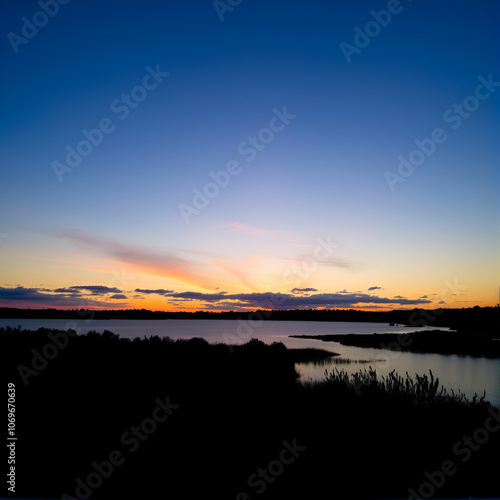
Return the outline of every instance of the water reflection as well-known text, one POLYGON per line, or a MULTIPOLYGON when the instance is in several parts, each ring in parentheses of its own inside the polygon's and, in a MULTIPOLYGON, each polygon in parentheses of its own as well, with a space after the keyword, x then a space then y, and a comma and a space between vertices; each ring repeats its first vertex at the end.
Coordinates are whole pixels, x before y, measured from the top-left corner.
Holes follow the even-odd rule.
POLYGON ((303 364, 311 364, 315 366, 324 367, 328 367, 336 365, 357 364, 361 365, 364 364, 374 364, 377 360, 353 359, 338 357, 329 357, 331 358, 326 358, 312 359, 301 363, 297 363, 297 365, 303 364))
MULTIPOLYGON (((376 369, 379 375, 386 375, 392 370, 404 377, 407 371, 412 378, 417 374, 421 375, 427 373, 431 370, 448 392, 459 391, 471 398, 476 394, 480 396, 486 395, 486 399, 496 405, 500 405, 500 359, 479 358, 467 356, 413 353, 379 350, 383 358, 374 356, 372 360, 366 359, 366 353, 363 353, 365 359, 357 359, 357 363, 350 362, 342 363, 342 357, 324 359, 322 363, 305 362, 297 363, 296 367, 303 380, 312 381, 323 380, 325 369, 331 371, 335 369, 341 369, 349 373, 354 373, 371 366, 376 369)), ((347 359, 352 359, 354 354, 351 350, 347 359)))

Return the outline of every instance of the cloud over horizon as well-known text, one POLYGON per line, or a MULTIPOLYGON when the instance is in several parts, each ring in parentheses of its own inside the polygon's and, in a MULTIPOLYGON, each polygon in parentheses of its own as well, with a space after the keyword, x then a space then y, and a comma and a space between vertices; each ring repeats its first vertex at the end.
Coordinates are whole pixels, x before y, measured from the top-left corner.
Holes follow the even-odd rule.
MULTIPOLYGON (((89 308, 96 307, 100 308, 107 307, 112 308, 116 307, 116 303, 109 302, 105 299, 116 299, 118 295, 121 300, 129 298, 125 294, 116 294, 113 296, 107 297, 101 293, 92 293, 84 294, 77 287, 59 288, 52 290, 44 288, 26 288, 22 286, 18 286, 13 288, 0 287, 0 304, 4 307, 44 307, 49 308, 53 307, 66 308, 89 308), (103 298, 96 300, 95 296, 103 298)), ((84 289, 89 287, 80 287, 84 289)), ((112 292, 105 292, 108 294, 112 292)))
POLYGON ((93 295, 103 295, 111 293, 119 294, 123 292, 115 287, 110 287, 99 285, 94 286, 90 285, 91 286, 71 286, 70 289, 83 290, 87 291, 93 295))
MULTIPOLYGON (((115 300, 131 300, 155 294, 165 298, 165 310, 179 306, 190 310, 193 302, 203 303, 205 308, 216 310, 256 309, 355 308, 371 308, 377 306, 393 307, 428 304, 432 301, 424 298, 410 299, 399 296, 390 298, 356 292, 318 293, 316 288, 293 288, 290 293, 257 292, 247 293, 230 293, 223 291, 212 293, 189 291, 177 292, 165 289, 136 289, 127 293, 116 288, 99 285, 76 285, 52 290, 46 288, 0 287, 0 302, 5 305, 10 303, 27 304, 31 307, 75 307, 79 308, 92 307, 117 307, 115 300)), ((120 303, 120 308, 129 305, 120 303)))
POLYGON ((133 291, 140 293, 147 294, 152 294, 165 295, 170 294, 174 292, 173 290, 157 289, 151 290, 153 289, 140 289, 138 288, 133 291))
MULTIPOLYGON (((204 302, 212 306, 223 302, 230 306, 248 307, 270 309, 294 309, 323 307, 328 308, 340 308, 361 307, 374 304, 399 305, 415 305, 431 303, 431 300, 418 299, 396 298, 392 299, 359 293, 350 293, 346 291, 338 293, 325 293, 309 295, 299 295, 267 292, 261 293, 246 293, 228 294, 227 292, 209 293, 187 291, 183 292, 165 294, 166 298, 183 299, 189 301, 195 300, 204 302)), ((291 290, 297 290, 318 291, 313 288, 291 290)))

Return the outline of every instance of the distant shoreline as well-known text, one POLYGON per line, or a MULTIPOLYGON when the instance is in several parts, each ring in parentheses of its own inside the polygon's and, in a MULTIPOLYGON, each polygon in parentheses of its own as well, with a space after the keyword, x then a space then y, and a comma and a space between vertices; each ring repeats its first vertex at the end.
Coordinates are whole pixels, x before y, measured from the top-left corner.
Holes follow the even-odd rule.
POLYGON ((254 311, 198 311, 194 312, 178 311, 152 311, 144 309, 100 310, 83 309, 63 310, 50 308, 46 309, 29 309, 0 307, 0 319, 56 319, 87 320, 124 319, 128 320, 137 319, 143 320, 154 319, 222 319, 257 321, 307 321, 330 322, 366 322, 394 324, 407 327, 419 327, 423 326, 446 327, 461 331, 487 331, 492 334, 500 331, 500 307, 475 307, 456 309, 423 309, 380 311, 370 311, 351 309, 325 309, 263 310, 259 309, 254 311))
POLYGON ((403 334, 386 333, 380 334, 341 334, 319 335, 290 335, 291 338, 313 339, 325 342, 338 342, 343 345, 370 348, 397 350, 415 353, 427 353, 465 355, 479 357, 500 358, 500 342, 488 334, 474 333, 476 334, 437 330, 415 331, 403 334))

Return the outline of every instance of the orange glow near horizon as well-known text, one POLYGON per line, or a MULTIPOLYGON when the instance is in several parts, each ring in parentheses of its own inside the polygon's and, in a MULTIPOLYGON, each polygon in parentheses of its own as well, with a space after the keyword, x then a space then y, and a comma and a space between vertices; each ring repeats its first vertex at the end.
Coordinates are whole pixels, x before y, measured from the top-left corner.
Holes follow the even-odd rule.
POLYGON ((441 259, 441 268, 435 264, 407 269, 406 262, 395 259, 380 262, 376 273, 370 266, 364 270, 340 256, 324 263, 314 259, 315 245, 300 247, 301 254, 288 254, 295 246, 282 246, 285 255, 257 252, 243 252, 240 257, 217 256, 212 252, 184 256, 80 233, 72 233, 71 240, 58 249, 59 259, 50 249, 53 242, 47 237, 42 249, 4 245, 2 258, 4 283, 0 284, 0 307, 43 309, 87 309, 104 310, 141 309, 172 312, 181 311, 245 311, 283 309, 279 304, 275 308, 265 298, 266 294, 281 294, 287 297, 288 309, 338 309, 372 311, 411 309, 465 308, 475 306, 495 306, 498 302, 498 290, 493 273, 479 277, 477 271, 485 265, 481 261, 474 266, 462 267, 458 276, 455 270, 455 263, 441 259), (107 290, 93 292, 92 287, 107 290))

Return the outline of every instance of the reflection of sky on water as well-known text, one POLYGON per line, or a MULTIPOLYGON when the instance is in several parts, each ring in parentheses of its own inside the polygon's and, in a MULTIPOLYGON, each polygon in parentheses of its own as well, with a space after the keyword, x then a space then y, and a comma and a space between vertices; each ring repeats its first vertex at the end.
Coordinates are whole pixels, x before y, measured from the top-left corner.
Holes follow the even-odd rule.
POLYGON ((302 363, 297 364, 297 368, 303 380, 323 380, 325 370, 332 371, 336 368, 351 373, 366 369, 370 366, 374 367, 380 375, 385 375, 393 370, 404 377, 407 371, 410 376, 428 374, 430 369, 433 374, 447 390, 461 391, 471 398, 476 393, 481 397, 486 390, 486 399, 496 405, 500 405, 500 360, 467 356, 413 353, 343 346, 337 343, 331 343, 334 351, 349 359, 372 359, 373 363, 361 364, 357 363, 339 364, 327 359, 324 364, 302 363))

